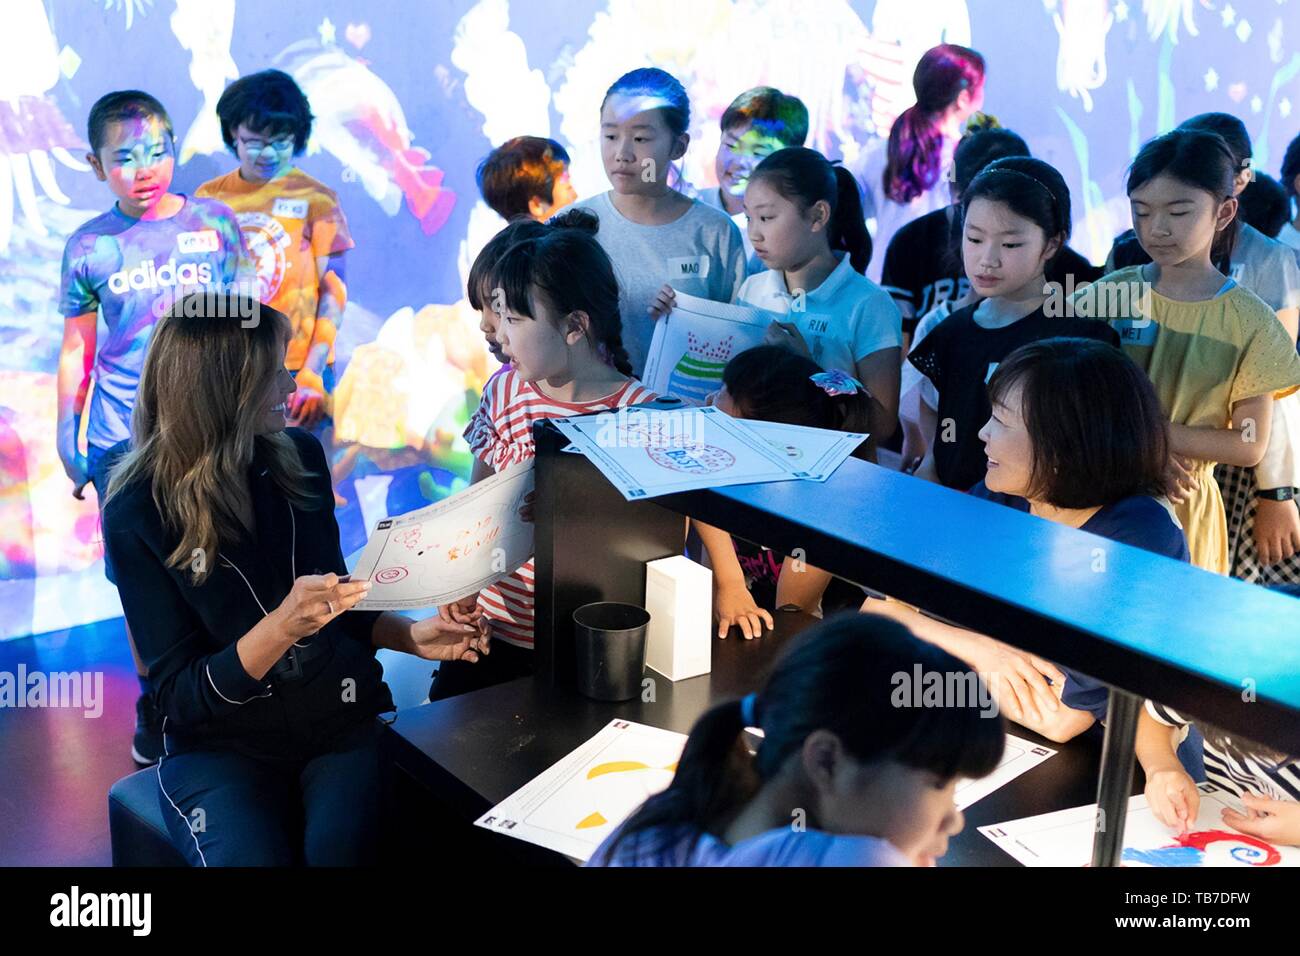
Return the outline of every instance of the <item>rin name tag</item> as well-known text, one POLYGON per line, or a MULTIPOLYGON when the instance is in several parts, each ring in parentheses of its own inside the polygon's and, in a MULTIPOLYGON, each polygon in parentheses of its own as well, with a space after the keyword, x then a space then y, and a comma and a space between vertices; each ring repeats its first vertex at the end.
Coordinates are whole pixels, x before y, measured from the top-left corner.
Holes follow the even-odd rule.
POLYGON ((671 257, 667 259, 669 279, 706 278, 709 273, 710 259, 708 255, 688 257, 671 257))
POLYGON ((1155 344, 1158 332, 1158 323, 1150 319, 1124 319, 1113 321, 1112 325, 1118 335, 1123 345, 1151 346, 1155 344))
POLYGON ((180 233, 177 237, 177 246, 179 254, 214 253, 220 250, 220 241, 217 231, 213 229, 206 229, 197 231, 180 233))
POLYGON ((277 198, 273 203, 272 214, 276 218, 299 219, 305 219, 308 212, 308 202, 304 199, 277 198))

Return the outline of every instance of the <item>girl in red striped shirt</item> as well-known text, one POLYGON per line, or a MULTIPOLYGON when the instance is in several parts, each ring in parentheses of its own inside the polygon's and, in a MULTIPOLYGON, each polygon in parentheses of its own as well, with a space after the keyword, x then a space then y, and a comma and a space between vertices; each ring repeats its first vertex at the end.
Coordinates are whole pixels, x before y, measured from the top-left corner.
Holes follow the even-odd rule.
MULTIPOLYGON (((651 400, 656 396, 631 376, 631 365, 622 341, 617 282, 610 259, 595 238, 599 220, 591 213, 575 208, 510 245, 490 267, 488 303, 500 314, 494 337, 510 366, 488 381, 478 409, 464 434, 475 457, 471 483, 535 456, 531 425, 538 420, 604 411, 651 400)), ((534 585, 532 560, 492 586, 439 609, 443 619, 459 623, 486 622, 492 635, 490 651, 476 663, 448 662, 441 665, 429 697, 434 701, 516 678, 532 672, 534 585)))

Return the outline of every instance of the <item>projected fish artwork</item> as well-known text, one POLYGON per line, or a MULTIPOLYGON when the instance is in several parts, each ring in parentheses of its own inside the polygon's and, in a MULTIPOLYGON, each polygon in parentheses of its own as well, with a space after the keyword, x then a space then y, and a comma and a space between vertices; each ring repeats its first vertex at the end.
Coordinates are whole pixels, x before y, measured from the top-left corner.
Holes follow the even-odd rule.
POLYGON ((176 0, 176 7, 170 18, 170 27, 182 47, 190 52, 189 78, 203 97, 194 120, 180 142, 179 161, 183 164, 195 155, 224 153, 225 149, 216 109, 217 102, 228 83, 238 78, 240 74, 230 51, 235 19, 235 0, 176 0))
POLYGON ((392 217, 398 213, 403 202, 419 222, 424 235, 431 235, 445 224, 455 203, 455 194, 443 186, 443 171, 429 164, 429 151, 412 145, 413 137, 401 105, 390 87, 366 65, 334 43, 311 39, 292 44, 277 57, 274 65, 292 74, 312 104, 316 122, 307 154, 323 149, 344 165, 343 179, 360 182, 368 194, 392 217))
POLYGON ((88 148, 49 94, 59 81, 61 72, 75 73, 81 58, 66 46, 61 52, 40 0, 11 0, 4 12, 4 29, 0 31, 0 253, 8 252, 13 232, 16 201, 29 231, 39 238, 48 233, 37 195, 67 207, 71 202, 56 180, 54 163, 79 172, 89 171, 89 166, 73 156, 73 151, 83 152, 88 148))

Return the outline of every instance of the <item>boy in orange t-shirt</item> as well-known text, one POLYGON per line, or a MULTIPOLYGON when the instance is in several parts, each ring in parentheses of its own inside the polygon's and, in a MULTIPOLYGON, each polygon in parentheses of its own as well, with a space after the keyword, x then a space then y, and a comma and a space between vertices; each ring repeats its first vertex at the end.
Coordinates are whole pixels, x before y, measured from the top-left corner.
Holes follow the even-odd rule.
POLYGON ((261 301, 287 314, 294 330, 286 355, 286 365, 299 384, 288 409, 291 423, 314 430, 328 414, 333 383, 334 339, 346 301, 343 257, 354 245, 335 192, 294 166, 292 160, 306 149, 313 118, 305 95, 290 76, 278 70, 267 70, 239 79, 225 90, 217 105, 223 138, 240 163, 238 168, 199 186, 197 195, 219 199, 234 210, 258 276, 261 301))

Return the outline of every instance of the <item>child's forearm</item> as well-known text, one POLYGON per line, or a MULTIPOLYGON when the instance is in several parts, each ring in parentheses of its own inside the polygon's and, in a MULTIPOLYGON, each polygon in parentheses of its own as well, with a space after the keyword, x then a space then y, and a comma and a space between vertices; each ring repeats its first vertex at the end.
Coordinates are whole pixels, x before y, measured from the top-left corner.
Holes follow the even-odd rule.
POLYGON ((1266 449, 1270 430, 1266 424, 1261 435, 1258 428, 1252 431, 1228 428, 1197 427, 1174 424, 1170 425, 1170 448, 1174 453, 1198 461, 1254 467, 1262 460, 1266 449))
POLYGON ((715 585, 719 587, 736 586, 744 587, 744 574, 737 557, 730 534, 720 529, 697 520, 691 519, 707 551, 713 570, 715 585))
POLYGON ((1172 452, 1199 461, 1254 467, 1262 460, 1270 438, 1273 401, 1272 394, 1264 394, 1236 402, 1232 407, 1230 424, 1228 428, 1196 427, 1174 423, 1170 425, 1170 444, 1172 452))
POLYGON ((64 457, 75 453, 78 417, 83 413, 93 365, 96 312, 66 319, 56 379, 57 449, 64 457))
POLYGON ((342 322, 347 298, 342 253, 325 257, 316 257, 318 273, 321 277, 318 291, 317 312, 305 365, 318 375, 322 373, 342 322))
POLYGON ((1144 706, 1140 713, 1135 743, 1135 752, 1140 765, 1147 776, 1163 770, 1182 769, 1173 740, 1174 729, 1158 722, 1147 712, 1144 706))

